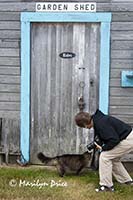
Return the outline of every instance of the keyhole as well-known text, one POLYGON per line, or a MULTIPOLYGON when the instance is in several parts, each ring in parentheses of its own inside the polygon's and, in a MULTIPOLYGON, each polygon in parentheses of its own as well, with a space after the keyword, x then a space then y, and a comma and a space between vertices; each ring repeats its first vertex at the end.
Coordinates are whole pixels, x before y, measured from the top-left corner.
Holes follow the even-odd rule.
POLYGON ((90 85, 93 86, 94 84, 94 82, 92 78, 90 81, 90 85))

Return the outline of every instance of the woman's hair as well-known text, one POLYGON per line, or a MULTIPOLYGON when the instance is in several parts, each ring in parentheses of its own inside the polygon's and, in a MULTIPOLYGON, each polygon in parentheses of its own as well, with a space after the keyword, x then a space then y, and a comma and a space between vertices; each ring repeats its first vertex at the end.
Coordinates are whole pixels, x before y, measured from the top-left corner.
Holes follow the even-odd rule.
POLYGON ((78 126, 83 128, 87 125, 90 124, 92 118, 90 114, 86 112, 80 112, 78 113, 77 113, 75 117, 75 121, 78 126))

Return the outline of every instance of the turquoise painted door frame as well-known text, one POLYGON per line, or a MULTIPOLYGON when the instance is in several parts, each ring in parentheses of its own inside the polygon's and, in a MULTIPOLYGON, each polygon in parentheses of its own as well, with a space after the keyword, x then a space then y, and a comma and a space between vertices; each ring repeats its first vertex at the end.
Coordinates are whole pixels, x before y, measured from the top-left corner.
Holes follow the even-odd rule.
POLYGON ((22 157, 21 159, 22 163, 29 162, 30 158, 30 24, 33 22, 76 22, 95 22, 101 23, 100 30, 101 35, 100 42, 100 54, 99 87, 99 109, 103 111, 104 113, 108 114, 109 100, 109 75, 110 53, 110 31, 111 13, 55 13, 44 13, 26 12, 21 13, 21 128, 20 145, 22 157))

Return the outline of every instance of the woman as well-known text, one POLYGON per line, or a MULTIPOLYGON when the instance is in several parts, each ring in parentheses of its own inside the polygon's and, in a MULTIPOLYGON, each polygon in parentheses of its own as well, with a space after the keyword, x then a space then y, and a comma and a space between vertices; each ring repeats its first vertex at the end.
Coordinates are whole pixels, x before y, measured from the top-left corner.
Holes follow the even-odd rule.
POLYGON ((97 147, 98 148, 99 148, 101 152, 99 160, 99 178, 100 176, 99 188, 96 189, 96 192, 105 191, 114 191, 114 188, 112 180, 112 176, 113 174, 117 181, 124 184, 133 185, 133 181, 121 162, 120 159, 123 155, 133 151, 133 131, 131 127, 131 126, 116 118, 108 115, 106 115, 99 110, 97 110, 94 115, 91 116, 90 114, 86 112, 82 112, 78 113, 75 117, 76 124, 80 127, 89 129, 93 127, 94 129, 95 136, 98 136, 102 142, 102 145, 100 146, 95 143, 97 147))

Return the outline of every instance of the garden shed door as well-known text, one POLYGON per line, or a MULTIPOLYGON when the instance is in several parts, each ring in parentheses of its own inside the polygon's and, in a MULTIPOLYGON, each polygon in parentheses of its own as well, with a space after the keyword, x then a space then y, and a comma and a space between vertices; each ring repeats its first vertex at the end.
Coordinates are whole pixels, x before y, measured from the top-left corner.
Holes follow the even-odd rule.
POLYGON ((39 163, 37 157, 37 153, 41 151, 48 156, 54 156, 69 153, 80 153, 86 150, 85 146, 91 139, 88 135, 88 130, 77 128, 74 121, 75 114, 81 110, 88 111, 92 114, 98 106, 98 88, 99 80, 98 75, 99 63, 100 23, 32 23, 31 28, 31 123, 30 146, 30 162, 35 164, 39 163))

